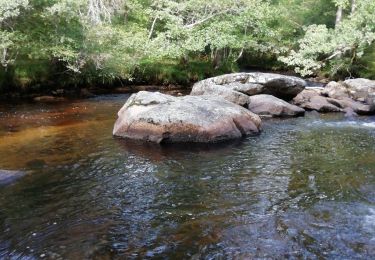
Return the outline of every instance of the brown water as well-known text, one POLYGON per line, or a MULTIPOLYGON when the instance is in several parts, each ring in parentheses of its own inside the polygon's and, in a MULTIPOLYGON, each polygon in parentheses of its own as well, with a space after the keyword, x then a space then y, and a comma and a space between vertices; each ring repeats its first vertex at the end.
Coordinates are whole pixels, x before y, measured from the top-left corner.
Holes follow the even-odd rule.
POLYGON ((304 118, 266 121, 262 135, 213 146, 161 146, 127 141, 113 138, 111 134, 117 111, 127 99, 126 94, 54 104, 0 104, 0 169, 28 171, 27 175, 11 185, 0 187, 0 259, 69 259, 152 258, 189 259, 246 258, 369 259, 375 256, 375 118, 370 116, 348 121, 339 115, 308 115, 304 118))

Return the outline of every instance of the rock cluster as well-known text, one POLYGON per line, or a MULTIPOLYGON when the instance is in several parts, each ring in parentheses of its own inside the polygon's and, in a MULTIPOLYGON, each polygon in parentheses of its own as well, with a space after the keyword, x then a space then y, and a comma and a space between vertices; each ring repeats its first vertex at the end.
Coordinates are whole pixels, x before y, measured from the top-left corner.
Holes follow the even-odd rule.
POLYGON ((375 114, 375 81, 360 79, 352 79, 341 82, 331 82, 323 89, 306 89, 299 94, 293 99, 292 103, 308 110, 315 110, 319 112, 345 112, 351 115, 354 113, 362 115, 368 115, 375 114))
POLYGON ((352 79, 341 82, 331 82, 324 88, 308 88, 306 81, 300 78, 276 74, 255 72, 257 73, 234 73, 211 78, 198 82, 194 85, 190 95, 182 97, 175 97, 155 92, 141 91, 131 96, 120 111, 113 132, 115 136, 160 143, 169 142, 217 142, 261 132, 261 117, 291 117, 304 115, 305 110, 314 110, 320 112, 343 112, 350 116, 375 114, 375 81, 364 79, 352 79))
POLYGON ((234 95, 241 93, 247 95, 268 94, 282 99, 289 100, 293 99, 298 94, 304 90, 306 86, 306 81, 298 77, 288 76, 278 74, 254 72, 255 73, 239 73, 229 74, 211 78, 197 82, 193 87, 191 95, 199 95, 206 94, 207 89, 211 89, 215 88, 226 89, 234 95))

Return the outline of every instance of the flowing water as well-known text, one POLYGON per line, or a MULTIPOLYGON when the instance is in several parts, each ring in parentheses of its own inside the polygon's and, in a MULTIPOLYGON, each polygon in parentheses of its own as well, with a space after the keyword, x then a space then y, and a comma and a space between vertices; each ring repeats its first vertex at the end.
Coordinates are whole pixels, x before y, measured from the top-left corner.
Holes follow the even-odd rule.
POLYGON ((0 259, 122 259, 126 258, 213 259, 243 258, 338 259, 369 259, 375 256, 375 117, 346 119, 341 115, 319 115, 312 113, 303 118, 265 121, 262 135, 217 145, 175 145, 161 146, 116 139, 111 134, 117 111, 127 99, 126 95, 111 95, 90 99, 51 104, 38 104, 0 105, 0 169, 25 171, 27 175, 8 186, 0 186, 0 259))

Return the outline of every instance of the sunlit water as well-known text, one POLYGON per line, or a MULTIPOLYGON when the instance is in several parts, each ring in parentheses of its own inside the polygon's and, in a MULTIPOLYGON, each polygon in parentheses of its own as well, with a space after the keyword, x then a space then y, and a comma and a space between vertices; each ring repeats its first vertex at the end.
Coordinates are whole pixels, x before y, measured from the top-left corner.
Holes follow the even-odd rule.
POLYGON ((346 119, 339 115, 320 116, 313 113, 304 118, 265 121, 262 135, 213 146, 161 146, 127 141, 113 138, 111 134, 117 111, 127 99, 126 94, 55 104, 40 104, 0 105, 0 169, 27 171, 27 175, 11 185, 0 187, 0 259, 74 259, 147 258, 194 259, 261 258, 302 258, 369 259, 375 256, 375 117, 346 119))

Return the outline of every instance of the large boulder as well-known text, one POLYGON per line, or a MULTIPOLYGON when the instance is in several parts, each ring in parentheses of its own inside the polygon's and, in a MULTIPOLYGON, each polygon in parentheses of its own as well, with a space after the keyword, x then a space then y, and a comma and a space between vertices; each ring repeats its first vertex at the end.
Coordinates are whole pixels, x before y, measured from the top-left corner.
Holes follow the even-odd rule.
POLYGON ((206 79, 198 82, 194 85, 193 90, 197 89, 212 88, 216 87, 220 85, 235 91, 249 95, 268 94, 287 100, 291 100, 302 91, 303 91, 306 85, 306 81, 297 77, 281 75, 279 74, 254 72, 252 73, 238 73, 228 74, 206 79))
POLYGON ((248 73, 231 73, 233 74, 228 74, 222 75, 215 77, 209 78, 198 82, 195 84, 207 84, 212 85, 210 84, 221 85, 227 85, 231 83, 237 83, 235 82, 244 83, 242 84, 246 83, 249 77, 248 73))
POLYGON ((246 83, 252 83, 264 85, 265 89, 262 94, 269 94, 283 99, 290 100, 292 99, 305 89, 306 85, 307 85, 306 81, 300 78, 292 76, 289 76, 271 73, 263 73, 258 72, 254 73, 248 73, 249 77, 246 83))
POLYGON ((335 101, 334 99, 329 98, 322 96, 321 95, 321 91, 313 90, 314 89, 309 89, 303 91, 299 94, 293 99, 292 103, 298 106, 307 110, 314 110, 320 112, 342 112, 342 110, 335 101))
POLYGON ((224 85, 224 86, 238 92, 245 94, 249 96, 256 95, 265 91, 265 87, 263 85, 259 84, 251 83, 246 83, 235 82, 224 85))
POLYGON ((249 110, 261 116, 281 117, 285 117, 304 116, 305 110, 299 107, 282 100, 271 95, 263 94, 258 95, 250 96, 249 110))
POLYGON ((350 97, 358 101, 365 102, 370 105, 371 105, 375 104, 375 81, 373 80, 366 79, 360 78, 356 78, 358 79, 350 79, 343 82, 343 83, 347 88, 349 92, 350 97))
POLYGON ((245 108, 234 104, 220 97, 214 96, 193 96, 175 97, 155 92, 148 92, 143 91, 132 95, 118 113, 118 118, 114 126, 113 135, 126 138, 149 141, 158 143, 165 142, 217 142, 241 137, 246 135, 259 133, 261 128, 261 121, 259 117, 245 108))
POLYGON ((326 86, 323 91, 323 94, 331 98, 338 99, 349 98, 349 92, 347 88, 343 85, 337 82, 333 81, 330 81, 326 86))
POLYGON ((249 101, 249 97, 246 95, 233 89, 220 85, 209 85, 205 86, 201 85, 195 85, 192 90, 190 94, 195 96, 202 95, 211 95, 220 96, 224 98, 224 99, 228 101, 236 104, 242 106, 246 105, 249 101))

